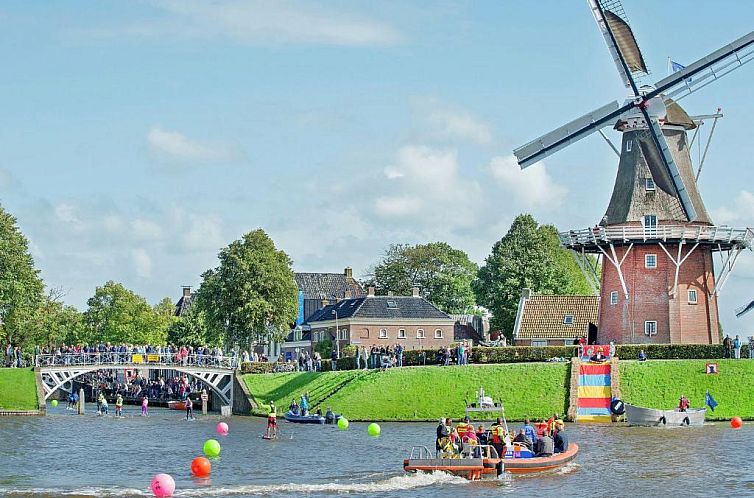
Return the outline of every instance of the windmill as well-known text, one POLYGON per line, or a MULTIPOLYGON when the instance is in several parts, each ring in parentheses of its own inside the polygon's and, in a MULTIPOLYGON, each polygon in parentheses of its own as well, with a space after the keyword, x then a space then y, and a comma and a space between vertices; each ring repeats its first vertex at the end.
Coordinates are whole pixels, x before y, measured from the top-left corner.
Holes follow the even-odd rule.
POLYGON ((742 250, 751 247, 754 232, 748 228, 739 229, 714 225, 703 203, 692 167, 687 131, 697 128, 702 119, 719 115, 691 118, 677 102, 754 59, 754 32, 749 33, 652 85, 639 84, 649 72, 620 0, 587 0, 623 83, 632 92, 622 105, 614 101, 514 150, 520 166, 526 168, 561 149, 596 132, 610 125, 623 134, 619 163, 611 199, 602 221, 596 227, 560 233, 561 244, 574 251, 577 261, 595 290, 600 291, 599 341, 625 343, 719 343, 717 298, 742 250), (721 270, 716 280, 714 273, 713 252, 721 256, 721 270), (602 260, 602 273, 597 272, 591 253, 602 260))

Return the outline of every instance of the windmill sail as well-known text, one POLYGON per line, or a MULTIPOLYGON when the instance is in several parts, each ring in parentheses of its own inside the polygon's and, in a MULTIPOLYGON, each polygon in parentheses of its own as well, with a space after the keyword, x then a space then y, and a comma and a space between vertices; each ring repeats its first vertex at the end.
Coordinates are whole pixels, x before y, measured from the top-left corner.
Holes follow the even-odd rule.
POLYGON ((636 40, 630 27, 624 20, 610 10, 605 10, 604 14, 609 27, 612 32, 619 49, 630 71, 637 72, 648 73, 646 65, 636 40))

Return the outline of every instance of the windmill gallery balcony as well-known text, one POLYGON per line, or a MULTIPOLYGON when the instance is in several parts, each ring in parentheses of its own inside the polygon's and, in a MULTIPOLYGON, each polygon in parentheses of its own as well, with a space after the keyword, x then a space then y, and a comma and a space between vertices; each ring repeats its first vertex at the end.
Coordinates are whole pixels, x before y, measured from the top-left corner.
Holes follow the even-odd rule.
POLYGON ((647 228, 639 225, 601 226, 559 233, 561 244, 565 247, 579 252, 600 253, 600 247, 611 245, 616 245, 650 243, 668 243, 689 242, 713 246, 713 250, 725 251, 735 247, 740 248, 751 248, 751 244, 754 237, 754 230, 747 228, 733 228, 726 226, 692 225, 661 225, 655 227, 647 228))

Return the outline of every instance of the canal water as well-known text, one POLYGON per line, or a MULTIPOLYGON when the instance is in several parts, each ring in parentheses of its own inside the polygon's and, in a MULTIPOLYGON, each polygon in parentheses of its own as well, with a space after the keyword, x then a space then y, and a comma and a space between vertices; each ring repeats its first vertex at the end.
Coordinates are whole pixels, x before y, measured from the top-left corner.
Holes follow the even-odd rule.
POLYGON ((703 496, 711 494, 726 496, 754 495, 754 466, 751 462, 754 445, 754 425, 735 431, 723 423, 697 428, 661 429, 568 425, 569 436, 581 449, 576 461, 559 470, 534 476, 505 476, 498 481, 475 483, 444 474, 404 475, 401 462, 415 444, 433 448, 435 423, 383 423, 381 438, 369 438, 364 423, 353 423, 344 433, 331 426, 305 426, 280 422, 281 436, 278 441, 261 440, 266 421, 249 417, 226 418, 231 430, 226 438, 214 433, 220 417, 198 415, 197 421, 184 421, 182 412, 153 408, 147 418, 138 416, 138 407, 126 407, 126 418, 93 415, 79 416, 59 405, 44 417, 0 417, 0 496, 21 497, 109 497, 152 496, 148 485, 153 474, 164 472, 174 476, 177 487, 175 496, 196 497, 316 496, 413 497, 495 497, 503 495, 538 496, 703 496), (213 461, 211 479, 203 480, 190 477, 190 461, 201 453, 204 440, 217 438, 223 447, 220 458, 213 461))

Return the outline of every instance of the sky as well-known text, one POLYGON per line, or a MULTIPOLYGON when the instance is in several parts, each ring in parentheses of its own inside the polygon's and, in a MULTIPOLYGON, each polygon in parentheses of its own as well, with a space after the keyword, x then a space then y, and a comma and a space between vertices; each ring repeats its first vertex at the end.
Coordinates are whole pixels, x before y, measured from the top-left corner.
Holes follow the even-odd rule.
MULTIPOLYGON (((627 95, 585 1, 353 2, 183 0, 34 2, 7 0, 0 4, 0 203, 18 219, 46 285, 64 289, 66 302, 83 309, 96 287, 115 279, 154 303, 166 296, 178 299, 181 285, 199 286, 202 272, 217 265, 217 251, 250 230, 262 227, 293 260, 295 271, 339 272, 349 265, 361 277, 391 243, 449 242, 481 264, 517 214, 526 212, 563 230, 592 226, 602 218, 611 193, 618 159, 599 136, 592 136, 520 172, 511 150, 587 112, 627 95)), ((691 115, 724 110, 698 184, 715 223, 754 228, 754 204, 752 64, 743 67, 681 102, 691 115)), ((624 0, 624 6, 655 81, 667 76, 667 57, 686 65, 750 31, 754 2, 707 2, 624 0)), ((754 334, 754 314, 737 320, 734 310, 754 299, 754 254, 745 251, 719 299, 724 332, 754 334)))

